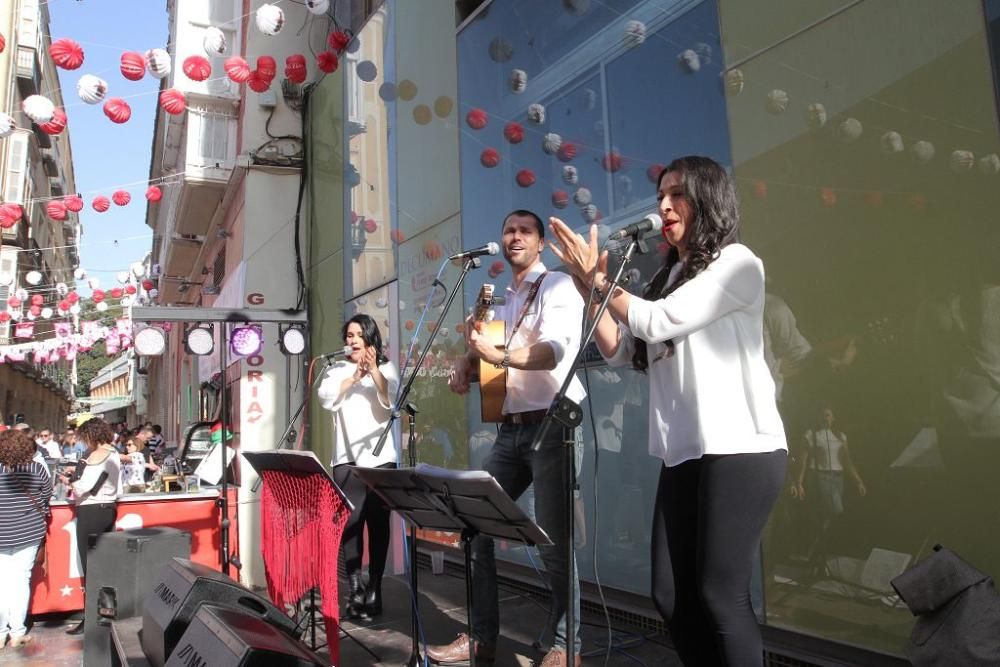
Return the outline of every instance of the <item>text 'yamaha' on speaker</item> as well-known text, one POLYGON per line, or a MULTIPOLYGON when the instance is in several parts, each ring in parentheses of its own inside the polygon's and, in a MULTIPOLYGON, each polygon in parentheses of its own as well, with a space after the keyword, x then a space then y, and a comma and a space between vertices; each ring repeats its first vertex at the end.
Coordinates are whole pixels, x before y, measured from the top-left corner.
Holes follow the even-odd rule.
POLYGON ((266 599, 254 593, 222 573, 200 564, 174 557, 159 573, 144 604, 141 644, 144 653, 153 667, 163 667, 202 604, 209 603, 220 607, 237 609, 273 627, 291 639, 298 640, 302 633, 293 620, 266 599))
POLYGON ((143 615, 143 602, 151 590, 158 574, 175 557, 189 557, 191 553, 191 533, 169 527, 151 527, 104 533, 98 536, 95 545, 88 553, 85 598, 84 667, 105 667, 111 663, 110 644, 110 625, 112 621, 143 615))
POLYGON ((260 618, 238 609, 222 607, 211 604, 203 604, 199 608, 166 663, 167 667, 189 667, 193 665, 217 667, 293 667, 326 666, 325 662, 301 642, 289 637, 260 618))

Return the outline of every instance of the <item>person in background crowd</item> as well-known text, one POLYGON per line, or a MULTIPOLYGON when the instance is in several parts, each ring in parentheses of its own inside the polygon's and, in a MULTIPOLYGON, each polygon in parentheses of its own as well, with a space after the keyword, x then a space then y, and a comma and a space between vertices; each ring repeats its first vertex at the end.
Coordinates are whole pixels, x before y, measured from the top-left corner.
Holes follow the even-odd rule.
MULTIPOLYGON (((71 485, 76 506, 76 527, 77 543, 84 579, 86 575, 88 550, 93 539, 99 534, 113 530, 116 513, 116 502, 122 491, 121 459, 112 442, 114 434, 110 426, 101 418, 91 418, 79 427, 77 435, 86 445, 87 455, 80 463, 72 479, 61 475, 61 482, 71 485)), ((67 634, 81 634, 85 628, 82 620, 78 625, 68 630, 67 634)))
POLYGON ((75 428, 68 427, 64 430, 61 445, 63 458, 68 458, 74 460, 78 460, 85 455, 87 448, 82 442, 78 442, 75 428))
POLYGON ((157 450, 161 449, 166 445, 162 433, 162 427, 158 424, 154 424, 147 429, 150 434, 147 441, 147 446, 152 449, 157 450))
POLYGON ((25 626, 30 597, 30 581, 38 550, 41 546, 46 534, 52 483, 47 468, 33 459, 36 449, 35 443, 24 431, 15 429, 0 433, 0 649, 10 640, 11 647, 19 647, 31 641, 25 626))
POLYGON ((145 460, 145 444, 142 440, 127 436, 125 440, 126 455, 123 459, 122 471, 123 481, 123 487, 128 491, 143 491, 147 480, 158 467, 154 462, 145 460))
POLYGON ((59 460, 62 455, 61 449, 58 442, 53 438, 52 430, 47 427, 40 429, 36 441, 39 448, 43 451, 46 458, 59 460))

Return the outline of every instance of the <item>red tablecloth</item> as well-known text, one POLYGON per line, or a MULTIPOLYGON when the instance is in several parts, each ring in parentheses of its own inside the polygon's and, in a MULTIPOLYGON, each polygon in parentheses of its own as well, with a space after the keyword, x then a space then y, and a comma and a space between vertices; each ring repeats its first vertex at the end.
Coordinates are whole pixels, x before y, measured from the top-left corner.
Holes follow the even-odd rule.
MULTIPOLYGON (((214 491, 205 491, 198 494, 166 494, 127 496, 121 499, 117 506, 116 528, 120 530, 159 526, 170 526, 189 532, 192 537, 192 560, 219 570, 219 548, 221 540, 220 511, 216 504, 218 493, 214 491)), ((53 504, 46 542, 48 565, 46 574, 36 568, 32 578, 32 595, 29 614, 78 611, 84 608, 84 592, 76 540, 74 507, 65 503, 53 504)), ((231 523, 230 536, 230 549, 237 552, 239 543, 236 520, 236 489, 231 489, 229 505, 231 523)))

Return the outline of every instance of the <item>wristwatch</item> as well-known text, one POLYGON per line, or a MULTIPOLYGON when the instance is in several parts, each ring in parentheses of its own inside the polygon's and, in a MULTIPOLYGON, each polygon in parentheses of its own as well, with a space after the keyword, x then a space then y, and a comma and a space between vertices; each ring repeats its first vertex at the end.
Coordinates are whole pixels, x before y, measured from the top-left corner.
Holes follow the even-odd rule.
POLYGON ((509 368, 510 360, 510 353, 508 349, 504 347, 504 353, 502 361, 500 363, 494 364, 495 368, 500 369, 505 369, 509 368))

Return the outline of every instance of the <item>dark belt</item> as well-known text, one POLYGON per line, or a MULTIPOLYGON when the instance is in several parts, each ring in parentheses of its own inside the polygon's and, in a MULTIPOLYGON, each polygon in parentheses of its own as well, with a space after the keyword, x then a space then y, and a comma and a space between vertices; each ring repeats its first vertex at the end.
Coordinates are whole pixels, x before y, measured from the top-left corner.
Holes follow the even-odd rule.
POLYGON ((540 424, 544 419, 547 413, 545 408, 540 410, 528 411, 503 415, 503 421, 505 424, 528 425, 533 425, 540 424))

